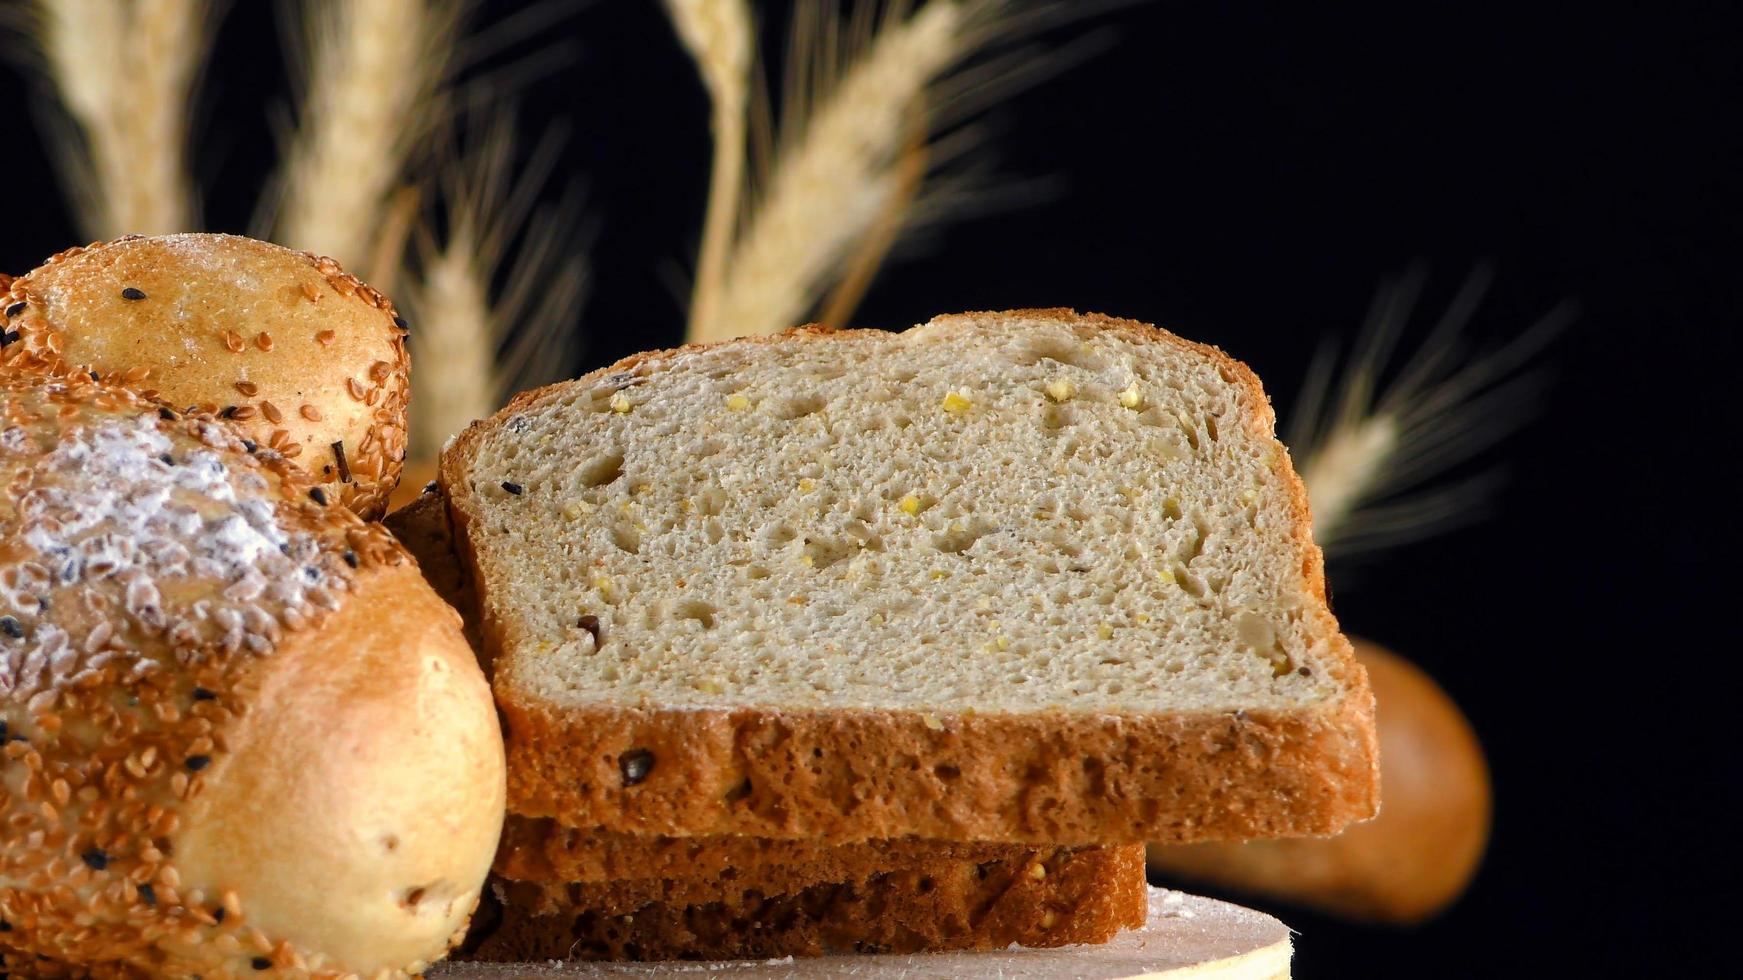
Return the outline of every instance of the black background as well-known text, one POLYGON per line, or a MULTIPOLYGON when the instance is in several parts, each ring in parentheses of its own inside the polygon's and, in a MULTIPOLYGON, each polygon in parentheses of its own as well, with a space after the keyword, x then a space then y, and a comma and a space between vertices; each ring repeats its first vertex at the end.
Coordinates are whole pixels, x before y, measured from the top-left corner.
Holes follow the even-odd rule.
MULTIPOLYGON (((897 328, 948 310, 1063 305, 1141 318, 1223 347, 1255 367, 1286 415, 1313 347, 1328 333, 1353 336, 1377 282, 1420 259, 1432 274, 1423 312, 1431 314, 1476 262, 1491 261, 1499 276, 1473 332, 1493 342, 1514 334, 1565 299, 1582 315, 1544 359, 1552 379, 1541 415, 1494 455, 1511 473, 1492 518, 1470 529, 1330 570, 1344 627, 1389 645, 1429 669, 1468 711, 1491 756, 1498 804, 1492 849, 1472 892, 1441 920, 1410 930, 1360 928, 1277 906, 1298 931, 1297 976, 1626 975, 1719 965, 1711 918, 1736 911, 1736 685, 1742 651, 1728 578, 1738 527, 1733 398, 1743 261, 1739 238, 1740 31, 1716 11, 1624 12, 1585 6, 1446 3, 1350 5, 1157 3, 1129 5, 1044 35, 1056 45, 1105 29, 1101 44, 1058 78, 1004 99, 988 114, 1001 173, 1054 179, 1046 193, 946 228, 880 276, 857 320, 897 328)), ((708 152, 705 99, 655 3, 601 0, 567 15, 537 43, 571 44, 574 58, 524 90, 528 129, 561 119, 573 127, 564 168, 587 185, 598 226, 582 368, 680 339, 682 282, 699 228, 708 152)), ((269 4, 235 2, 224 21, 204 100, 196 154, 211 229, 243 231, 274 152, 270 112, 283 105, 286 84, 269 4)), ((5 208, 0 267, 17 274, 77 237, 28 113, 14 110, 4 148, 5 208)), ((32 98, 27 74, 9 68, 0 80, 7 105, 32 98)), ((764 5, 770 43, 778 42, 785 4, 764 5)), ((485 21, 516 5, 485 4, 485 21)))

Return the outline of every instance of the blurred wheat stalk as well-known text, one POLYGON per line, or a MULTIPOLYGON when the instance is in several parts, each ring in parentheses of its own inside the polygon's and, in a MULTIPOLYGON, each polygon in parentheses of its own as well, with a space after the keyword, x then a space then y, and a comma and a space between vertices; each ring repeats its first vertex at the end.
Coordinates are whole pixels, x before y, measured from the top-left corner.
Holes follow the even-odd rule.
POLYGON ((191 94, 210 43, 211 0, 34 0, 27 13, 28 35, 71 122, 50 141, 67 176, 66 187, 86 236, 105 239, 129 232, 152 234, 186 230, 195 226, 198 210, 186 158, 191 94))
MULTIPOLYGON (((550 134, 522 156, 512 107, 500 86, 456 83, 471 45, 491 47, 534 32, 553 4, 535 4, 476 34, 469 0, 288 0, 280 5, 296 100, 282 166, 262 195, 256 234, 332 256, 399 298, 415 320, 413 457, 431 458, 448 435, 495 408, 510 391, 548 380, 572 358, 587 276, 579 200, 571 190, 550 201, 558 140, 550 134)), ((714 149, 686 334, 696 342, 782 330, 809 317, 844 324, 902 233, 960 205, 977 134, 959 125, 994 97, 1060 60, 1057 51, 996 49, 1038 27, 1084 13, 1084 7, 1036 0, 870 0, 795 4, 783 67, 771 83, 758 68, 757 25, 749 0, 664 0, 664 7, 708 94, 714 149)), ((1419 273, 1384 288, 1352 357, 1339 367, 1327 346, 1311 371, 1290 439, 1309 489, 1317 539, 1332 554, 1397 543, 1473 516, 1490 478, 1446 482, 1443 475, 1493 443, 1520 419, 1534 387, 1519 371, 1558 323, 1545 323, 1489 355, 1473 356, 1459 341, 1488 280, 1475 276, 1383 391, 1379 386, 1422 284, 1419 273)), ((54 145, 85 232, 95 238, 198 228, 199 208, 186 154, 197 83, 214 28, 213 0, 35 0, 6 15, 19 21, 65 115, 54 145)))

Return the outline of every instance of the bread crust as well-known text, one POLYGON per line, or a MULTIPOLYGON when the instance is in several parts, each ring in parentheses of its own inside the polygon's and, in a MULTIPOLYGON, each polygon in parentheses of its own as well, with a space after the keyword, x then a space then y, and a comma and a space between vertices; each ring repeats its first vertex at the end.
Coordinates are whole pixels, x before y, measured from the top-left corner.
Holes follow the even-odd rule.
MULTIPOLYGON (((1322 555, 1312 539, 1306 492, 1283 450, 1270 464, 1289 491, 1302 591, 1315 600, 1304 610, 1345 697, 1313 712, 1248 711, 1102 717, 1071 713, 955 714, 868 710, 663 709, 656 705, 595 705, 577 709, 522 702, 496 678, 497 701, 507 728, 510 809, 519 814, 641 836, 736 835, 842 842, 915 835, 927 838, 1076 844, 1187 841, 1329 835, 1378 811, 1378 758, 1370 685, 1326 604, 1322 555), (630 752, 649 752, 656 762, 643 781, 626 787, 619 761, 630 752)), ((448 502, 457 551, 479 595, 485 656, 494 662, 503 649, 503 627, 491 621, 488 582, 467 529, 476 512, 464 476, 478 442, 507 419, 567 386, 609 376, 645 374, 657 363, 700 347, 636 354, 580 380, 521 394, 493 418, 474 423, 445 451, 437 476, 448 502)), ((1207 357, 1240 394, 1243 419, 1256 438, 1273 440, 1274 417, 1258 379, 1246 366, 1214 347, 1193 343, 1146 324, 1062 309, 963 314, 937 318, 928 326, 963 327, 998 317, 1051 320, 1079 329, 1117 331, 1207 357)), ((728 344, 761 344, 796 336, 850 343, 884 333, 804 327, 782 335, 741 338, 728 344)))
POLYGON ((399 976, 438 958, 466 924, 492 855, 503 807, 501 744, 489 693, 454 620, 389 535, 340 507, 277 454, 247 446, 226 423, 197 415, 185 416, 81 373, 62 377, 0 375, 0 706, 0 945, 14 974, 41 955, 82 976, 170 975, 399 976))
POLYGON ((0 367, 9 372, 38 369, 95 371, 109 382, 127 385, 178 410, 194 406, 210 414, 224 414, 255 442, 281 451, 364 519, 379 519, 398 480, 406 447, 409 364, 404 324, 387 297, 347 273, 332 259, 238 236, 203 233, 145 237, 131 236, 65 250, 5 285, 0 301, 7 343, 0 350, 0 367))
POLYGON ((926 854, 923 846, 896 864, 829 869, 822 877, 771 887, 719 878, 653 879, 585 884, 501 882, 495 891, 503 906, 501 923, 466 957, 487 960, 565 959, 732 959, 822 955, 835 952, 900 953, 950 949, 998 949, 1014 943, 1035 948, 1108 941, 1121 929, 1142 926, 1147 900, 1141 846, 978 851, 979 845, 962 845, 926 854))

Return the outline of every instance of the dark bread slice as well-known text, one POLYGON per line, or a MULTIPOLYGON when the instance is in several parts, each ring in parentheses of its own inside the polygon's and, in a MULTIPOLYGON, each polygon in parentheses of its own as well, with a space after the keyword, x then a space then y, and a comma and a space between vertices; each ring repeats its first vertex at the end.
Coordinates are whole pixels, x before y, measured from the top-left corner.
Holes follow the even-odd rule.
POLYGON ((749 959, 788 956, 959 949, 992 950, 1016 944, 1036 948, 1108 941, 1121 929, 1141 927, 1147 914, 1142 846, 1041 849, 970 845, 933 846, 934 854, 888 866, 839 867, 833 878, 764 889, 718 875, 589 883, 495 882, 500 917, 493 929, 471 944, 463 958, 496 961, 551 959, 749 959))

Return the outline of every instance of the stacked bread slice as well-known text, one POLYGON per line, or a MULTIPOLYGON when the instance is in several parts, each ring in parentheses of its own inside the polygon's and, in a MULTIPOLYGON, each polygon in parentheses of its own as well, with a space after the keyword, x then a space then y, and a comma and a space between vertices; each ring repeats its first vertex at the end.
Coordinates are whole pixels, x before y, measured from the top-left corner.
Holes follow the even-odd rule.
POLYGON ((496 864, 504 916, 479 953, 508 956, 724 957, 1096 942, 1144 919, 1141 843, 1330 833, 1373 812, 1377 795, 1371 694, 1328 610, 1303 496, 1255 377, 1224 354, 1143 325, 1057 310, 943 317, 904 333, 811 330, 638 356, 575 381, 528 393, 460 436, 443 456, 437 488, 396 522, 472 618, 507 730, 510 820, 496 864))

